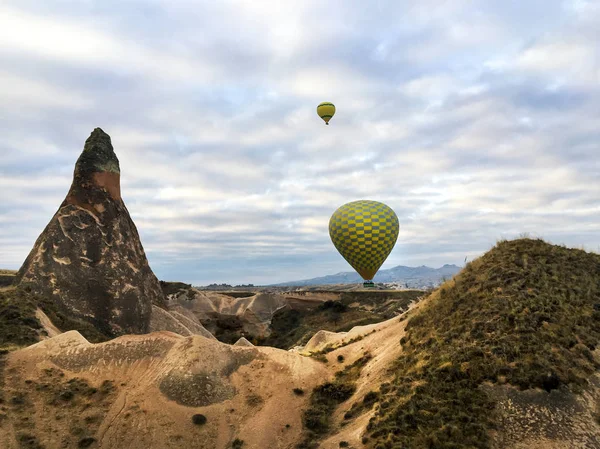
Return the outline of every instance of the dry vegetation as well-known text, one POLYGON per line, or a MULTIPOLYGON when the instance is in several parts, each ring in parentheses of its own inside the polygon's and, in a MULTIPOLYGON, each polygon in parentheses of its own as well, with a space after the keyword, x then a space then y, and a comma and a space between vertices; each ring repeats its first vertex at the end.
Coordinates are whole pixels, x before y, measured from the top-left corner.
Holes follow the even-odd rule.
POLYGON ((40 331, 42 326, 35 316, 35 312, 37 307, 36 303, 31 296, 24 292, 15 288, 8 288, 0 291, 0 350, 10 350, 29 345, 38 341, 40 331))
POLYGON ((356 326, 366 325, 384 321, 406 310, 411 302, 417 300, 423 295, 423 291, 412 290, 406 291, 342 292, 340 301, 326 301, 318 307, 312 310, 283 309, 274 314, 271 324, 272 333, 268 338, 254 340, 256 344, 275 347, 285 349, 289 349, 297 345, 304 345, 318 330, 325 330, 333 332, 345 332, 356 326))
POLYGON ((42 309, 56 326, 63 331, 77 330, 91 342, 105 341, 109 338, 100 332, 90 323, 79 319, 74 319, 63 313, 51 299, 45 299, 18 287, 11 287, 0 290, 0 350, 14 350, 37 342, 44 333, 42 326, 34 314, 38 307, 42 309))
POLYGON ((0 269, 0 287, 6 287, 12 285, 14 281, 17 272, 14 270, 0 269))
POLYGON ((598 366, 591 352, 600 344, 600 256, 582 251, 548 244, 541 240, 521 239, 502 242, 479 259, 471 263, 452 281, 447 282, 438 290, 430 304, 408 322, 406 337, 401 340, 404 351, 393 367, 395 377, 391 385, 381 389, 383 394, 376 416, 369 422, 366 443, 377 449, 407 448, 490 448, 489 431, 495 424, 494 404, 479 387, 485 382, 513 384, 521 389, 538 388, 548 390, 566 388, 576 392, 581 391, 598 366))
POLYGON ((355 384, 359 377, 362 369, 371 358, 371 354, 365 354, 352 364, 347 366, 342 370, 337 372, 333 381, 324 383, 315 388, 310 397, 309 408, 304 411, 303 416, 303 425, 306 431, 305 439, 298 445, 298 449, 311 449, 319 447, 317 441, 329 432, 333 413, 338 406, 349 399, 353 395, 356 390, 355 384))

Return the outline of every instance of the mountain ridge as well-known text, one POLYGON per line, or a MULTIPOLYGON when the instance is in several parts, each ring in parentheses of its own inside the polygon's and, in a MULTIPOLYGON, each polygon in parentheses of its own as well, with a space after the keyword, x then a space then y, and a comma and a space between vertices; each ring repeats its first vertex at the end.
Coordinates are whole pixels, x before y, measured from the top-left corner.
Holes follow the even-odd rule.
MULTIPOLYGON (((452 264, 445 264, 438 268, 434 268, 423 265, 416 267, 412 267, 399 265, 389 269, 381 270, 375 275, 373 281, 377 283, 401 283, 410 288, 429 287, 433 287, 439 285, 445 278, 452 277, 460 271, 462 267, 452 264)), ((352 271, 347 271, 325 276, 273 284, 268 285, 268 287, 277 287, 298 286, 343 284, 362 283, 363 281, 359 274, 352 271)))

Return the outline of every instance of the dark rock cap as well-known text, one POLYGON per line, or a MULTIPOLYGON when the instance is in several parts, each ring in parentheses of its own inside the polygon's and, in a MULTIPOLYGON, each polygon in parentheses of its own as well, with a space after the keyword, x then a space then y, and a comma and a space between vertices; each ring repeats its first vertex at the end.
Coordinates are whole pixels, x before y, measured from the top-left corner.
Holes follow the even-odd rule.
POLYGON ((110 136, 100 128, 95 128, 86 141, 82 152, 75 165, 73 181, 65 202, 91 210, 96 205, 105 201, 107 196, 116 201, 121 201, 120 180, 120 165, 112 145, 110 136))
POLYGON ((119 174, 120 170, 119 162, 112 145, 110 136, 104 132, 101 128, 95 128, 86 141, 84 147, 83 151, 77 161, 75 167, 75 176, 84 176, 91 173, 98 172, 109 172, 119 174))

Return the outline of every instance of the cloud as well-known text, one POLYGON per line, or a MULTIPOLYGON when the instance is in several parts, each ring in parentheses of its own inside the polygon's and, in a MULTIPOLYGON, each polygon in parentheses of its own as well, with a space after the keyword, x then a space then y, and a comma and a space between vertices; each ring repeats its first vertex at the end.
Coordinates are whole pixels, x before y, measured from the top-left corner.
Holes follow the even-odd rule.
POLYGON ((0 187, 3 199, 0 209, 0 266, 18 268, 36 239, 66 194, 75 162, 90 131, 98 125, 110 134, 121 165, 123 196, 137 226, 152 267, 160 278, 193 282, 277 282, 350 270, 328 240, 328 219, 336 208, 349 201, 366 198, 383 201, 395 210, 400 220, 400 240, 384 266, 459 263, 490 248, 497 239, 527 232, 561 243, 595 249, 600 246, 599 166, 600 93, 597 30, 600 25, 600 11, 594 1, 533 1, 520 4, 477 1, 386 1, 369 4, 343 0, 263 3, 242 1, 202 2, 152 0, 124 2, 7 0, 0 8, 0 99, 5 107, 0 114, 0 187), (315 113, 317 103, 329 100, 338 108, 330 126, 324 126, 315 113))

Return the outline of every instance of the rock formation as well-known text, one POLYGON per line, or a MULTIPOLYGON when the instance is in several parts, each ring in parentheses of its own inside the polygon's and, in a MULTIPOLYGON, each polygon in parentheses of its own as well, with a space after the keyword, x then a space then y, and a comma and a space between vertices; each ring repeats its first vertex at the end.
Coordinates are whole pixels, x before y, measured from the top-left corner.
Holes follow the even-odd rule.
POLYGON ((52 298, 65 312, 92 322, 101 331, 109 337, 129 333, 148 333, 153 304, 164 305, 164 297, 158 281, 149 265, 136 228, 121 197, 120 186, 120 167, 109 136, 101 128, 96 128, 86 141, 83 151, 76 163, 73 182, 65 199, 35 243, 34 247, 17 274, 16 280, 20 285, 29 287, 37 294, 52 298))
POLYGON ((254 347, 254 345, 244 337, 242 337, 233 345, 235 346, 250 347, 254 347))
POLYGON ((181 314, 176 311, 168 311, 153 305, 152 310, 152 314, 150 324, 150 332, 163 331, 168 331, 176 333, 183 336, 200 335, 210 339, 216 339, 211 333, 204 328, 197 318, 191 319, 186 316, 181 314))
POLYGON ((167 295, 168 303, 168 310, 172 313, 176 311, 189 317, 196 317, 205 328, 222 341, 233 343, 238 340, 240 336, 257 337, 267 337, 271 332, 270 326, 274 315, 278 310, 287 309, 307 310, 317 307, 325 301, 339 299, 339 295, 335 293, 290 292, 281 294, 275 293, 256 293, 248 292, 249 296, 245 297, 233 297, 220 292, 204 291, 189 287, 182 287, 169 286, 169 290, 163 289, 167 295))

